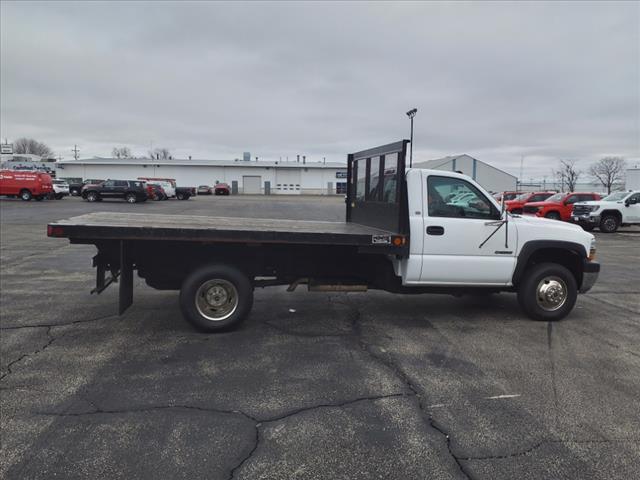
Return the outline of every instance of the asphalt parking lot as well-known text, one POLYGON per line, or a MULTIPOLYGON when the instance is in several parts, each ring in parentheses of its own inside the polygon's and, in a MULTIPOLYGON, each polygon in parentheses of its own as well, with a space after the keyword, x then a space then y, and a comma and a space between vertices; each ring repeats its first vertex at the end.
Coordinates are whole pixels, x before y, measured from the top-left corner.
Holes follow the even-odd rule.
POLYGON ((594 291, 580 297, 572 315, 555 324, 530 321, 520 313, 514 295, 502 294, 489 297, 401 296, 379 292, 328 294, 270 288, 257 290, 252 314, 239 330, 214 336, 196 332, 180 316, 177 292, 156 292, 137 280, 132 309, 117 317, 117 290, 111 288, 98 297, 89 295, 95 278, 90 263, 95 248, 46 237, 46 222, 97 210, 327 220, 342 220, 344 205, 339 197, 199 197, 185 202, 173 201, 131 205, 114 201, 91 205, 77 198, 42 202, 0 201, 1 227, 1 431, 0 478, 164 478, 255 479, 324 478, 328 479, 447 478, 501 479, 526 478, 637 478, 640 460, 640 229, 625 229, 613 236, 596 233, 602 272, 594 291))

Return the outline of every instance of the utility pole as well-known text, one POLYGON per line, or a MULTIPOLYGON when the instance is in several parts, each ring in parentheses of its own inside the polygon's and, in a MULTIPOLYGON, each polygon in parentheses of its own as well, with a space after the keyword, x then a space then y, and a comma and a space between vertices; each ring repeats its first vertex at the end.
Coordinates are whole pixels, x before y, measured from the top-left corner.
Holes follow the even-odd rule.
POLYGON ((77 160, 78 160, 80 151, 77 147, 77 145, 74 145, 74 148, 71 150, 74 154, 74 159, 77 160))
POLYGON ((413 147, 413 120, 415 116, 417 113, 417 108, 414 108, 407 112, 406 111, 406 115, 410 118, 411 125, 410 140, 410 169, 412 166, 412 153, 413 147))

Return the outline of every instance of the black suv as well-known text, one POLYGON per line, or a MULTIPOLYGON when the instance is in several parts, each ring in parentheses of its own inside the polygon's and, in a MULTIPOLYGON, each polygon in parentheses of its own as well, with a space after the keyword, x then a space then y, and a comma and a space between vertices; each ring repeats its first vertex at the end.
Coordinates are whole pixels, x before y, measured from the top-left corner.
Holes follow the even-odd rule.
POLYGON ((145 182, 137 180, 133 181, 129 180, 114 180, 110 179, 101 183, 95 184, 87 184, 82 187, 82 197, 90 202, 100 201, 106 198, 118 198, 123 199, 130 203, 142 202, 147 200, 147 191, 145 182))

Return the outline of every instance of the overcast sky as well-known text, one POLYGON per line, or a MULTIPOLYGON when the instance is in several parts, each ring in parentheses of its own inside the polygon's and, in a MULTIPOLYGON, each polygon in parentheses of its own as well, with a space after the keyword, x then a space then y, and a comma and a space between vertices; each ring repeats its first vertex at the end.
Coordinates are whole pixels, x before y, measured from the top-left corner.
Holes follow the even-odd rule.
POLYGON ((70 150, 77 143, 83 156, 108 156, 114 146, 129 146, 136 155, 146 154, 150 145, 169 148, 178 157, 221 159, 240 157, 245 149, 265 160, 305 153, 311 160, 344 160, 346 153, 409 137, 409 123, 404 113, 413 106, 419 109, 415 122, 414 159, 423 160, 465 152, 517 175, 524 155, 524 178, 547 176, 560 158, 577 160, 582 168, 603 155, 620 155, 640 164, 640 11, 639 2, 497 3, 266 3, 206 3, 134 2, 36 3, 1 2, 1 136, 10 140, 26 135, 45 142, 66 159, 73 157, 70 150))

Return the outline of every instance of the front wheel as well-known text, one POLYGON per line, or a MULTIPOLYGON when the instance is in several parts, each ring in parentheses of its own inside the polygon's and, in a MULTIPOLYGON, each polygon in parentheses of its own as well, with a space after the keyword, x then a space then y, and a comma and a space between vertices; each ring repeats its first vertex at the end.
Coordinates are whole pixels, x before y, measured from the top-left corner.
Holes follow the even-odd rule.
POLYGON ((125 200, 129 203, 135 203, 138 201, 135 193, 129 193, 125 195, 125 200))
POLYGON ((189 275, 183 282, 180 293, 180 306, 184 317, 198 329, 208 332, 215 332, 227 330, 234 328, 246 318, 252 308, 253 300, 253 287, 248 277, 241 271, 234 267, 223 265, 211 265, 200 268, 189 275))
POLYGON ((545 217, 546 218, 554 220, 560 220, 561 218, 560 214, 557 212, 550 212, 546 214, 545 217))
POLYGON ((542 263, 531 267, 525 272, 525 276, 518 289, 517 296, 519 304, 526 314, 533 319, 544 321, 554 321, 562 319, 571 312, 577 299, 577 283, 572 273, 564 266, 552 263, 542 263))
POLYGON ((615 233, 619 227, 619 223, 618 218, 614 215, 609 214, 602 216, 599 226, 600 231, 604 233, 615 233))

